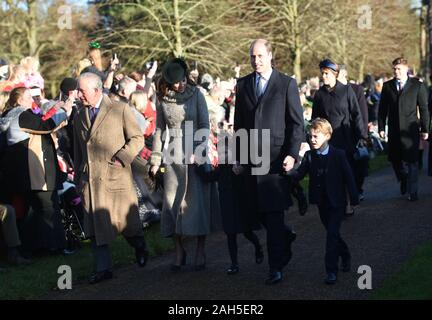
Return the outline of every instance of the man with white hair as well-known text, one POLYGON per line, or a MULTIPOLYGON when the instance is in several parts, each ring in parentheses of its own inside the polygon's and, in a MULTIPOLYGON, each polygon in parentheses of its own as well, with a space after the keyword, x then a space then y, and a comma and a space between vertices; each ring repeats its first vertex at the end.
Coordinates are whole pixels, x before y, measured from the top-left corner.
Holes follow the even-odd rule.
POLYGON ((128 103, 130 98, 131 94, 136 91, 137 83, 136 81, 131 78, 126 76, 119 82, 118 93, 122 102, 128 103))
POLYGON ((139 216, 131 169, 132 162, 144 145, 144 139, 130 107, 126 104, 114 101, 102 94, 102 82, 98 76, 90 73, 84 73, 79 78, 78 96, 84 106, 77 113, 74 119, 74 164, 76 172, 75 181, 82 198, 85 210, 84 225, 86 234, 90 237, 95 261, 95 272, 91 275, 89 280, 91 284, 112 278, 112 262, 108 245, 114 240, 118 233, 122 233, 130 245, 134 247, 138 266, 144 266, 148 258, 148 253, 139 216))

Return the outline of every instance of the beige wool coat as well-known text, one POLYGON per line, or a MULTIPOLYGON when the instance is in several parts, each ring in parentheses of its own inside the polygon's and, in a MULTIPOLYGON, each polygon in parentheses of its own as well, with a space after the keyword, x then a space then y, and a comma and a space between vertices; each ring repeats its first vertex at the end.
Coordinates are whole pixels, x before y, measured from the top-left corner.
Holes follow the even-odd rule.
POLYGON ((74 119, 74 157, 75 181, 82 198, 85 210, 84 227, 88 237, 95 237, 97 245, 109 244, 120 232, 126 237, 141 236, 143 232, 139 218, 136 193, 134 188, 131 167, 132 162, 144 145, 143 136, 133 113, 129 106, 125 103, 113 101, 108 96, 103 96, 99 112, 92 126, 89 115, 89 108, 85 107, 79 110, 74 119), (113 163, 114 156, 121 160, 124 166, 113 163))

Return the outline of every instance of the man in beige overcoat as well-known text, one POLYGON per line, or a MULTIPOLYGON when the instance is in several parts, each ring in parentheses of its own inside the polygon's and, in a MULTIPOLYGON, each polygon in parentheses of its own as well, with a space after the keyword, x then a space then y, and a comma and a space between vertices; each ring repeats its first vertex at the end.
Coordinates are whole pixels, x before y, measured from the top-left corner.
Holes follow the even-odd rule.
POLYGON ((134 115, 128 105, 121 102, 115 102, 102 93, 102 81, 97 75, 90 73, 84 73, 79 78, 79 97, 84 106, 77 113, 74 119, 74 167, 76 172, 75 181, 82 198, 85 210, 84 228, 91 241, 96 267, 89 280, 91 284, 112 278, 112 262, 108 245, 115 238, 118 233, 122 233, 130 245, 134 247, 137 260, 139 266, 144 266, 148 256, 142 226, 140 222, 137 204, 137 197, 134 189, 131 168, 131 164, 144 145, 144 139, 134 115))

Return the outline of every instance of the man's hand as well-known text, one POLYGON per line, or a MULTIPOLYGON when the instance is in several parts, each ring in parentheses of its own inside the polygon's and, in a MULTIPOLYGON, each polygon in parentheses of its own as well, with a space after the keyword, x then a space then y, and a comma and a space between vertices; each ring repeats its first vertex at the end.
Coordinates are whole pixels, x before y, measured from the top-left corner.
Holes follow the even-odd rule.
POLYGON ((244 171, 245 170, 244 167, 237 162, 235 164, 234 162, 232 169, 233 173, 237 175, 241 175, 244 171))
POLYGON ((287 172, 293 169, 295 163, 295 159, 291 156, 288 155, 284 160, 283 163, 283 167, 286 172, 287 172))
POLYGON ((428 138, 428 133, 421 133, 421 139, 423 140, 427 140, 428 138))
POLYGON ((383 139, 385 139, 385 132, 384 131, 380 131, 379 134, 379 136, 383 139))
POLYGON ((112 162, 116 165, 122 167, 124 167, 123 163, 120 159, 115 156, 112 158, 112 162))

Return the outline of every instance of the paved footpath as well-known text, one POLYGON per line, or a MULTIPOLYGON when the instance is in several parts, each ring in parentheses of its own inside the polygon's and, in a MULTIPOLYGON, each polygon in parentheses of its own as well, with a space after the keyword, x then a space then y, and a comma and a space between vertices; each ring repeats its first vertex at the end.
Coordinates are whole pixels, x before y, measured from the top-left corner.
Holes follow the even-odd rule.
MULTIPOLYGON (((83 282, 74 284, 74 289, 67 292, 52 292, 45 298, 52 299, 166 299, 170 300, 193 299, 257 299, 261 300, 298 299, 367 299, 370 290, 358 290, 357 281, 360 276, 356 269, 361 265, 369 265, 373 271, 372 282, 373 288, 377 288, 387 276, 393 273, 412 254, 416 247, 432 239, 432 177, 425 176, 424 169, 420 177, 419 201, 412 203, 399 194, 399 186, 390 167, 368 176, 365 187, 365 199, 354 216, 344 221, 341 232, 349 246, 352 254, 352 271, 348 273, 340 273, 338 283, 333 286, 326 286, 323 282, 325 274, 324 263, 325 231, 319 220, 317 209, 312 206, 303 218, 293 209, 286 217, 288 223, 292 224, 298 236, 293 246, 293 258, 284 273, 284 281, 274 286, 263 285, 267 271, 266 261, 260 265, 255 265, 253 246, 239 235, 239 251, 240 273, 233 276, 226 275, 224 270, 230 265, 225 236, 222 232, 210 235, 207 246, 207 270, 194 272, 190 261, 195 243, 188 242, 186 249, 189 254, 187 266, 178 274, 170 273, 169 266, 173 260, 173 252, 151 259, 146 267, 142 269, 134 265, 115 270, 115 279, 91 286, 83 282)), ((260 230, 259 235, 264 243, 265 233, 260 230)))

